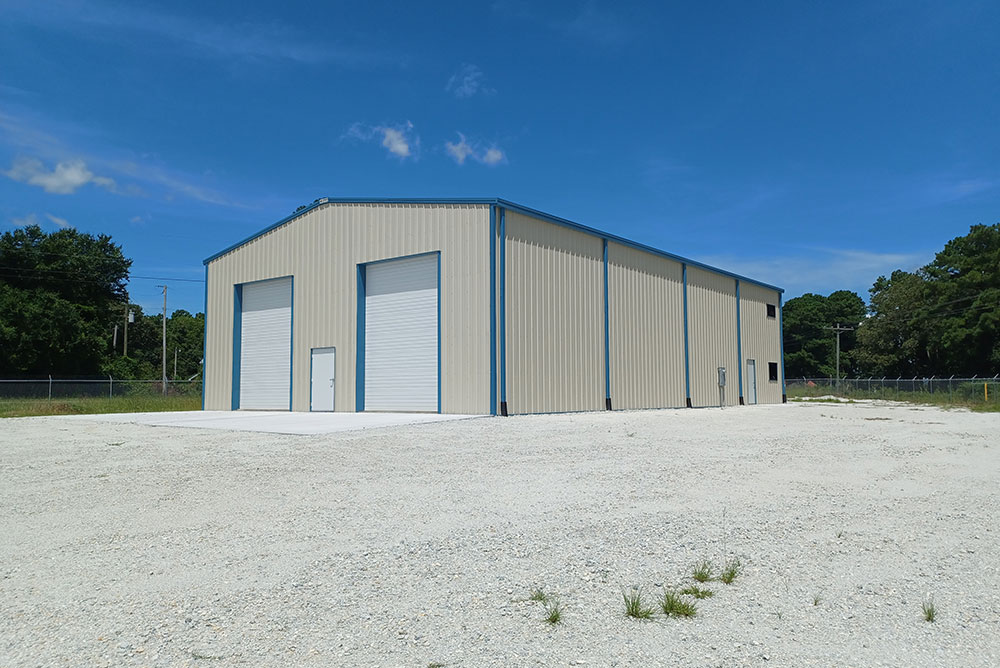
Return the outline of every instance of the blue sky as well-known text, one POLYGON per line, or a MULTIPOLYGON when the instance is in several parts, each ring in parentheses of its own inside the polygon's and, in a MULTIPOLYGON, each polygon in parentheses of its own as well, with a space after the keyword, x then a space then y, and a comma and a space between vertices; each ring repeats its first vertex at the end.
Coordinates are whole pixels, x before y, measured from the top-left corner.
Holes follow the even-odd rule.
POLYGON ((951 238, 1000 219, 1000 2, 725 3, 529 2, 457 3, 85 2, 0 0, 0 231, 34 220, 50 231, 65 225, 114 236, 135 265, 129 294, 147 310, 159 310, 158 277, 169 277, 171 309, 202 310, 202 259, 321 196, 501 197, 782 286, 789 296, 846 288, 865 293, 878 274, 923 265, 951 238))

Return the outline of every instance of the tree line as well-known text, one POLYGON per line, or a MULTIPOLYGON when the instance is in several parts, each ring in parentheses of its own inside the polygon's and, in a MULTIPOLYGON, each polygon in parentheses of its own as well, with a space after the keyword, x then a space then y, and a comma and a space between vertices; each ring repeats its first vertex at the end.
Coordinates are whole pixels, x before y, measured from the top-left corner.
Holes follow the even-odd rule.
POLYGON ((879 276, 869 291, 868 305, 857 293, 841 290, 826 296, 808 293, 786 302, 783 312, 786 377, 834 377, 836 336, 829 328, 839 323, 855 329, 841 335, 841 377, 992 376, 1000 372, 1000 224, 971 226, 969 233, 949 241, 930 263, 912 272, 896 270, 889 277, 879 276))
MULTIPOLYGON (((0 378, 24 378, 109 376, 124 379, 160 379, 161 373, 162 339, 162 314, 144 314, 140 306, 129 302, 126 288, 132 263, 108 235, 90 235, 69 228, 47 233, 36 224, 0 234, 0 378), (129 310, 135 320, 128 324, 128 355, 124 348, 125 328, 129 310)), ((174 379, 174 353, 177 357, 176 378, 187 379, 201 373, 204 314, 175 310, 167 319, 167 377, 174 379)))
MULTIPOLYGON (((787 301, 783 311, 785 370, 787 377, 833 377, 836 373, 834 324, 854 327, 841 336, 841 376, 991 376, 1000 372, 1000 225, 974 225, 966 235, 950 240, 929 264, 913 272, 898 270, 877 279, 870 290, 868 304, 855 292, 840 290, 825 296, 811 293, 787 301)), ((144 314, 140 307, 129 302, 126 288, 132 263, 108 235, 95 236, 68 229, 47 233, 35 224, 0 235, 0 377, 54 377, 113 376, 117 378, 159 379, 161 372, 161 314, 144 314), (125 321, 131 309, 135 321, 128 324, 128 355, 124 351, 125 321)), ((188 379, 202 372, 204 314, 175 310, 167 319, 167 376, 174 378, 174 352, 177 356, 177 379, 188 379)))

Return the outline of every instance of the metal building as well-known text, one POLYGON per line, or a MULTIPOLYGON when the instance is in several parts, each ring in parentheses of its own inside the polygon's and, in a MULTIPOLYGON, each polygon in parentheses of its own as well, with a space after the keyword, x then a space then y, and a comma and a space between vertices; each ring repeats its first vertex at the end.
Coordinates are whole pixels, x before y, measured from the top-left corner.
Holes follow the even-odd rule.
POLYGON ((500 199, 361 199, 324 198, 206 260, 206 317, 203 407, 214 410, 259 409, 309 411, 423 411, 466 414, 504 414, 774 403, 784 400, 781 328, 781 289, 500 199))

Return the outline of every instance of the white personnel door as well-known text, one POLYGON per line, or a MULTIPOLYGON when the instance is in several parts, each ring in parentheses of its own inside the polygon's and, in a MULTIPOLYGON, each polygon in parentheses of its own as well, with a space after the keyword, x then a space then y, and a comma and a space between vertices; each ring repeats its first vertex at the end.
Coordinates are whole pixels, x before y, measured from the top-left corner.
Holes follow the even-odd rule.
POLYGON ((438 312, 438 254, 431 254, 368 265, 365 270, 365 344, 364 409, 372 411, 437 412, 439 379, 438 312))
POLYGON ((311 359, 311 395, 310 411, 334 411, 335 387, 335 348, 317 348, 312 350, 311 359))
POLYGON ((747 376, 746 382, 747 384, 747 402, 750 406, 758 403, 757 396, 757 390, 756 371, 755 360, 751 359, 746 360, 747 376))
POLYGON ((290 400, 292 278, 283 278, 242 285, 240 385, 239 408, 262 410, 290 410, 290 400))

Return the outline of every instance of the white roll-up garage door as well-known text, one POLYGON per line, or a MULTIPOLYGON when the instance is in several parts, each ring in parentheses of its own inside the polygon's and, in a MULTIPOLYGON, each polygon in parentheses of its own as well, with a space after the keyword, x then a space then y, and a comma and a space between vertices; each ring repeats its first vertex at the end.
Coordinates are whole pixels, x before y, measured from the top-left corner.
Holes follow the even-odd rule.
POLYGON ((365 290, 365 410, 380 411, 437 412, 438 405, 438 256, 434 254, 373 264, 366 267, 365 290))
POLYGON ((243 409, 272 410, 290 410, 290 391, 292 292, 292 278, 283 278, 242 285, 242 294, 240 385, 239 407, 243 409))

